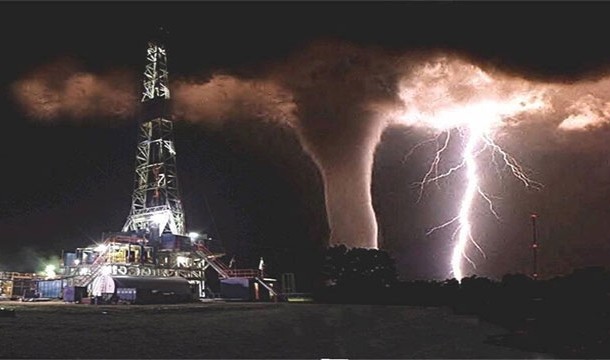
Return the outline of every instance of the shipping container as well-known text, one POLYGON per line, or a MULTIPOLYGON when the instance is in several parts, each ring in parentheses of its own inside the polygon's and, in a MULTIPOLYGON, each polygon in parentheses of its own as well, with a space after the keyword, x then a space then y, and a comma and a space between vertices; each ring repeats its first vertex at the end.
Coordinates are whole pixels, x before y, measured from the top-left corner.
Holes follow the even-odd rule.
POLYGON ((36 285, 37 297, 46 298, 56 298, 58 299, 62 297, 63 281, 61 280, 37 280, 36 285))

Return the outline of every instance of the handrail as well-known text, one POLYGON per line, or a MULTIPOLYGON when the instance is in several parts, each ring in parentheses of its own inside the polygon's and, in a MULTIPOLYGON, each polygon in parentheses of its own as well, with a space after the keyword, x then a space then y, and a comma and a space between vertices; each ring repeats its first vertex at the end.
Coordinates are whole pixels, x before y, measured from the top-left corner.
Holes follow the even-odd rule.
POLYGON ((219 274, 222 278, 239 277, 244 277, 253 278, 259 276, 259 271, 254 269, 234 269, 230 268, 221 261, 214 257, 213 258, 214 254, 208 249, 204 245, 198 244, 196 248, 196 253, 204 258, 219 274))
POLYGON ((197 250, 196 253, 203 258, 205 258, 208 263, 214 268, 222 278, 227 278, 231 276, 228 273, 223 267, 219 265, 219 262, 212 260, 209 259, 207 255, 203 251, 197 250))
POLYGON ((12 280, 16 278, 23 279, 33 279, 41 276, 35 273, 30 273, 10 272, 0 272, 0 279, 12 280))
POLYGON ((253 269, 232 269, 228 272, 231 278, 232 277, 256 277, 260 274, 257 270, 253 269))

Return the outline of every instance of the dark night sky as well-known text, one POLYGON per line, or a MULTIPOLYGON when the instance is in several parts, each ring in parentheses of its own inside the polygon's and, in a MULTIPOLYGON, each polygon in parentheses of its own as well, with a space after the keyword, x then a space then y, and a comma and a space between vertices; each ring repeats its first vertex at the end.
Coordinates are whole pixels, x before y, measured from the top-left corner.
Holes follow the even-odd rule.
MULTIPOLYGON (((419 48, 440 48, 464 52, 475 59, 533 79, 571 81, 598 73, 610 63, 610 47, 605 39, 610 3, 528 2, 105 2, 1 2, 2 59, 0 69, 3 167, 0 190, 0 268, 25 271, 32 251, 46 256, 84 245, 104 232, 120 230, 130 209, 136 136, 136 122, 106 118, 85 118, 77 122, 37 121, 26 117, 10 98, 10 85, 34 68, 66 56, 75 58, 93 73, 121 67, 138 74, 142 71, 147 38, 159 24, 171 30, 168 46, 170 77, 204 76, 220 70, 238 74, 283 59, 315 39, 330 38, 399 52, 419 48)), ((294 268, 305 275, 308 260, 300 255, 328 238, 322 181, 314 162, 304 153, 292 131, 260 122, 234 121, 217 130, 183 122, 175 124, 179 177, 188 228, 221 238, 229 252, 240 255, 244 265, 253 266, 259 254, 266 255, 270 268, 280 272, 294 268)), ((548 276, 570 271, 573 267, 609 264, 610 163, 604 139, 608 129, 577 135, 555 147, 544 132, 521 143, 513 138, 506 146, 545 186, 541 192, 526 191, 508 180, 502 187, 503 200, 498 205, 501 220, 480 216, 486 225, 478 228, 488 259, 478 259, 480 276, 500 276, 505 272, 529 271, 530 211, 540 213, 541 273, 548 276), (587 143, 589 148, 573 145, 587 143)), ((422 236, 425 228, 446 218, 453 208, 437 190, 418 204, 411 183, 421 177, 432 154, 420 154, 419 162, 402 163, 402 159, 418 139, 409 129, 397 127, 385 130, 375 158, 372 192, 384 248, 398 260, 401 275, 406 278, 447 278, 448 245, 446 239, 422 236)))

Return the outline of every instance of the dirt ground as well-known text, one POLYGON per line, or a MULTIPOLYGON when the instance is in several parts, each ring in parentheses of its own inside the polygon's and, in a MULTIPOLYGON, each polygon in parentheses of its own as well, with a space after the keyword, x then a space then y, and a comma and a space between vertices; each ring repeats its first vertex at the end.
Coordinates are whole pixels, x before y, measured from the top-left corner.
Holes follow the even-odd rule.
POLYGON ((1 302, 0 307, 15 309, 15 317, 0 317, 0 358, 81 358, 157 359, 161 358, 184 359, 212 358, 217 359, 321 358, 504 358, 551 358, 542 354, 535 354, 485 343, 489 336, 505 333, 504 329, 467 317, 455 316, 449 309, 400 306, 334 305, 304 303, 240 303, 208 302, 184 305, 123 305, 105 306, 52 303, 29 303, 1 302))

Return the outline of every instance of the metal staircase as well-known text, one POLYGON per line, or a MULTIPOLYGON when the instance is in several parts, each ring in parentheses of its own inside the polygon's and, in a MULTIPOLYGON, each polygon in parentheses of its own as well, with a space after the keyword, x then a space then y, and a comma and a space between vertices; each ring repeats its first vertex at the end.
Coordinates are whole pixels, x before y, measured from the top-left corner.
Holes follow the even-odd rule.
POLYGON ((219 275, 223 279, 234 277, 244 277, 253 278, 259 276, 258 270, 252 269, 232 269, 227 266, 221 261, 219 259, 219 254, 215 254, 213 253, 203 245, 198 245, 195 251, 195 254, 207 262, 219 275))
POLYGON ((265 282, 259 270, 253 269, 232 269, 219 260, 219 254, 215 254, 213 253, 203 245, 198 245, 195 250, 195 254, 208 263, 219 275, 219 277, 223 279, 240 277, 245 278, 252 278, 266 288, 272 296, 278 296, 277 292, 265 282))
MULTIPOLYGON (((75 286, 83 287, 87 286, 98 276, 102 273, 102 270, 105 265, 107 261, 109 251, 109 247, 106 241, 104 244, 105 246, 103 251, 99 252, 96 258, 93 263, 87 266, 88 270, 87 274, 83 275, 77 275, 74 281, 75 286)), ((86 268, 83 265, 82 268, 86 268)))

